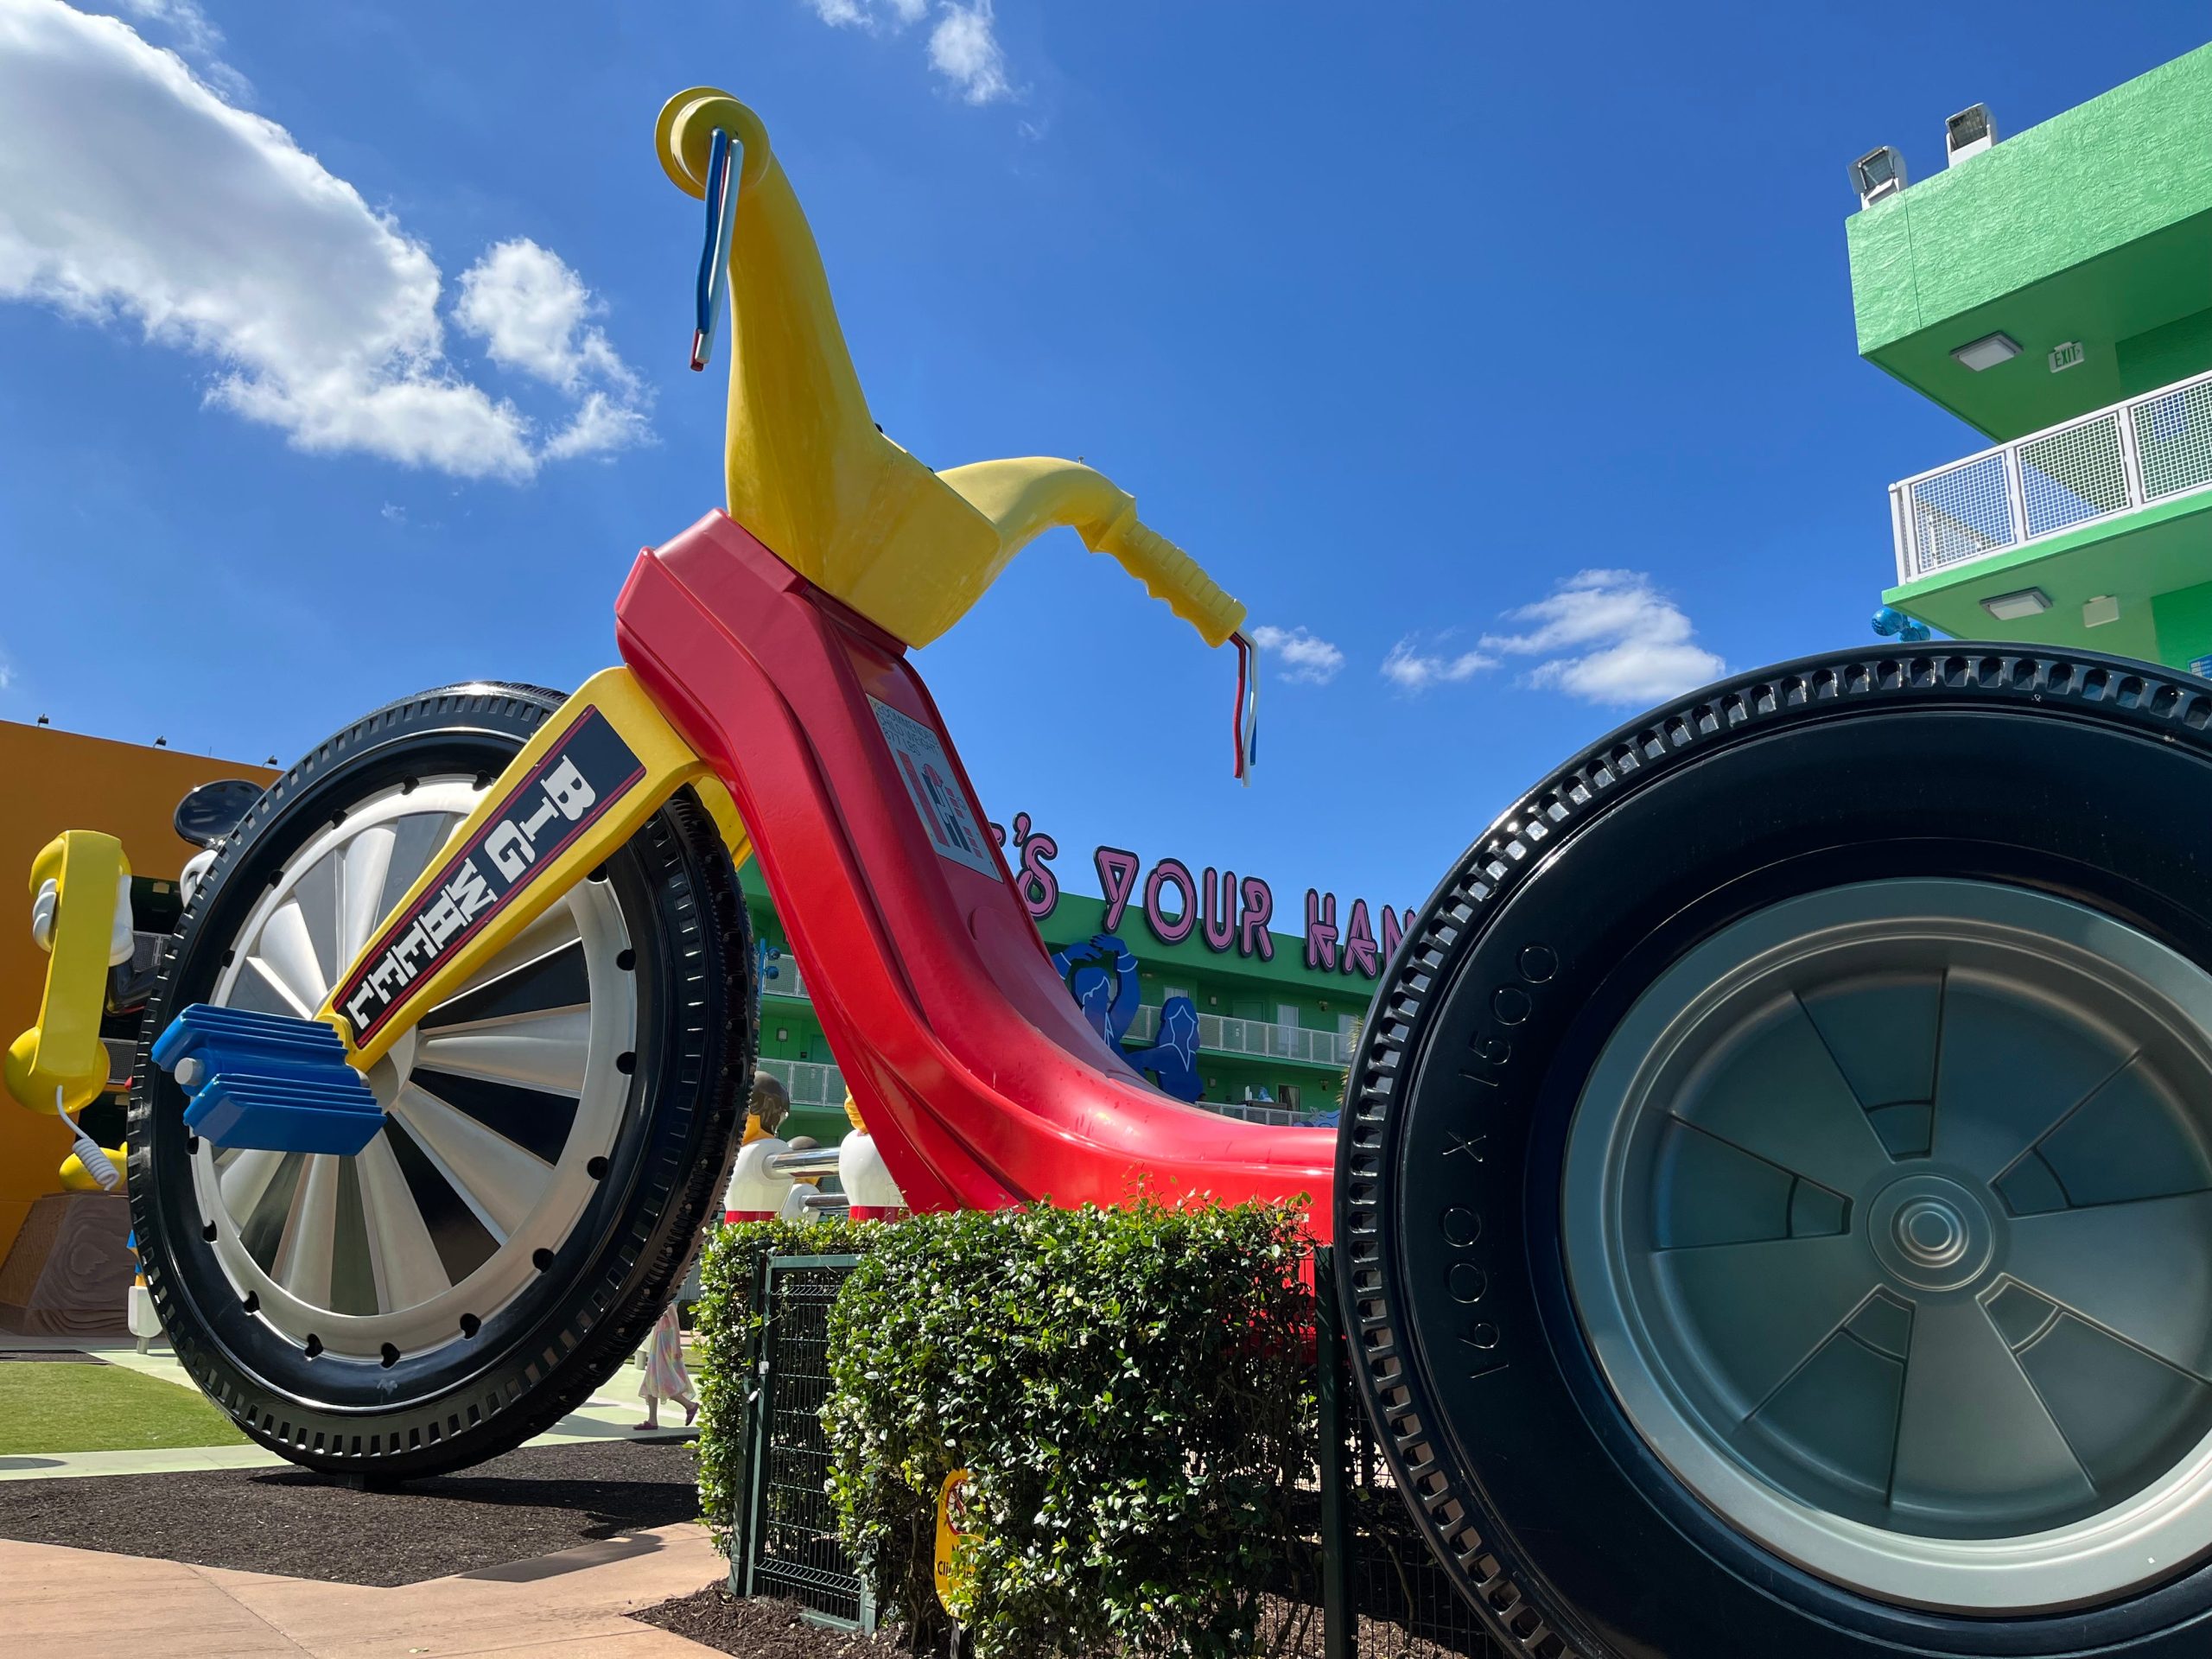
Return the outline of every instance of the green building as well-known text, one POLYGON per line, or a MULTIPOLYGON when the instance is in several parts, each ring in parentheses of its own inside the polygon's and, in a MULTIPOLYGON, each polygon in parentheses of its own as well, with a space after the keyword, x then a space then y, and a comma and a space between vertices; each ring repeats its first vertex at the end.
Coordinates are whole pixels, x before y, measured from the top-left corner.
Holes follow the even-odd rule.
MULTIPOLYGON (((1413 913, 1309 889, 1279 916, 1272 887, 1263 880, 1101 846, 1082 872, 1021 814, 1008 860, 1048 950, 1059 952, 1109 933, 1136 959, 1136 1004, 1121 1042, 1131 1055, 1157 1042, 1161 1008, 1171 997, 1187 995, 1198 1016, 1200 1105, 1256 1122, 1299 1122, 1338 1109, 1351 1050, 1382 969, 1413 913), (1063 891, 1060 864, 1077 880, 1094 872, 1108 899, 1063 891)), ((794 1117, 785 1131, 832 1143, 845 1133, 843 1081, 757 865, 748 864, 741 874, 762 968, 761 1067, 781 1078, 791 1092, 794 1117)))
POLYGON ((2003 137, 1980 105, 1946 123, 1943 170, 1912 183, 1896 149, 1875 149, 1852 168, 1863 207, 1847 224, 1859 353, 1995 442, 1891 486, 1897 582, 1884 594, 1890 631, 1904 617, 1956 636, 2096 648, 2212 674, 2212 47, 2205 47, 2015 136, 2003 137))

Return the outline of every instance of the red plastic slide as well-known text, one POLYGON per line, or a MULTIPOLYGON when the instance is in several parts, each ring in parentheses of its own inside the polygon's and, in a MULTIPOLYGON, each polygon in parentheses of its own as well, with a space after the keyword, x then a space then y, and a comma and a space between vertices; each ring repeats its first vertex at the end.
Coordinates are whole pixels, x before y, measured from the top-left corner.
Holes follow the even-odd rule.
POLYGON ((662 547, 641 552, 617 604, 619 648, 667 716, 728 785, 845 1079, 900 1187, 918 1211, 1038 1201, 1120 1203, 1146 1190, 1164 1199, 1304 1199, 1324 1235, 1329 1225, 1335 1135, 1330 1130, 1254 1126, 1181 1103, 1145 1084, 1078 1015, 1020 900, 936 706, 899 642, 807 582, 723 512, 715 512, 662 547))

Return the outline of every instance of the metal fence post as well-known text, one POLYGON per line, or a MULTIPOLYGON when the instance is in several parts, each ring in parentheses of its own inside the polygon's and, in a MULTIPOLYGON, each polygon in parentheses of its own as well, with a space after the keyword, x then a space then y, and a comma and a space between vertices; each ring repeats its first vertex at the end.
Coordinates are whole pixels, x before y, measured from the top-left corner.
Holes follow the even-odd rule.
POLYGON ((733 1595, 752 1595, 752 1567, 760 1531, 753 1516, 761 1497, 761 1472, 767 1465, 767 1256, 759 1256, 752 1266, 752 1351, 745 1358, 752 1374, 746 1378, 746 1431, 742 1431, 746 1452, 746 1489, 736 1510, 736 1549, 730 1556, 730 1590, 733 1595))
POLYGON ((1337 1301, 1332 1249, 1317 1245, 1313 1254, 1315 1290, 1317 1388, 1319 1414, 1323 1644, 1324 1659, 1353 1659, 1357 1650, 1357 1610, 1354 1602, 1353 1567, 1356 1553, 1347 1498, 1350 1484, 1347 1447, 1351 1409, 1342 1324, 1337 1301))
POLYGON ((2129 508, 2147 505, 2149 498, 2141 467, 2135 423, 2133 416, 2137 404, 2132 401, 2121 404, 2116 412, 2119 442, 2129 508))
POLYGON ((2012 536, 2007 545, 2017 546, 2033 537, 2026 506, 2018 442, 2005 446, 2002 451, 2012 536))
POLYGON ((1890 491, 1898 586, 1908 584, 1919 574, 1907 492, 1903 485, 1893 485, 1890 491))

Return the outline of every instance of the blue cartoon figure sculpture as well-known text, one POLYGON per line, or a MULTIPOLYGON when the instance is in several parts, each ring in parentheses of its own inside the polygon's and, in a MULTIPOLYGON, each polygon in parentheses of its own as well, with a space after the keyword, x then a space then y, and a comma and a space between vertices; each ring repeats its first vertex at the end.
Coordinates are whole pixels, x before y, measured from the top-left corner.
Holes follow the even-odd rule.
POLYGON ((1134 1019, 1140 995, 1137 959, 1117 936, 1102 933, 1054 954, 1051 963, 1074 997, 1086 1023, 1116 1049, 1134 1019))
POLYGON ((1199 1019, 1194 1006, 1188 996, 1179 995, 1167 999, 1161 1010, 1158 1044, 1129 1055, 1130 1063, 1141 1071, 1151 1071, 1162 1091, 1188 1103, 1199 1100, 1204 1085, 1198 1073, 1197 1059, 1199 1050, 1199 1019))

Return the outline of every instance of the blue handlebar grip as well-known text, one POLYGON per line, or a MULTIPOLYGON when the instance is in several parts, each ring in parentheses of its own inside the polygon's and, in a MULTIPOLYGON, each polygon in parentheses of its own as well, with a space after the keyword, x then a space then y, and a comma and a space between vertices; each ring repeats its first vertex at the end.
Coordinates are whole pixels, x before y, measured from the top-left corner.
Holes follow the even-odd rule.
POLYGON ((696 320, 690 367, 702 371, 710 359, 728 265, 742 153, 741 145, 725 130, 713 131, 704 192, 706 215, 705 237, 696 286, 696 320))

